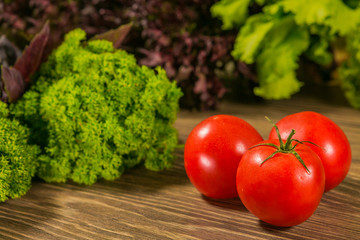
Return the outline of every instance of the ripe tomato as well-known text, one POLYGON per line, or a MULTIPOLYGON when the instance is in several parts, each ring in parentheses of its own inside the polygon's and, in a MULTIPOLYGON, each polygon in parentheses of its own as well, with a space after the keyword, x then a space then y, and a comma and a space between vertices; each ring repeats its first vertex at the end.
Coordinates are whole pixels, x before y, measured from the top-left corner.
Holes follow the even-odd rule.
MULTIPOLYGON (((351 150, 349 142, 346 136, 337 124, 325 116, 315 112, 305 111, 286 116, 276 124, 278 127, 282 138, 286 139, 293 128, 296 132, 294 138, 301 141, 309 141, 318 145, 317 147, 316 145, 305 143, 316 152, 322 161, 325 171, 326 180, 325 191, 329 191, 341 183, 346 176, 349 170, 351 162, 351 150)), ((269 138, 276 138, 276 132, 274 128, 270 132, 269 138)))
MULTIPOLYGON (((320 158, 309 147, 303 144, 298 144, 293 150, 297 152, 304 163, 304 166, 299 160, 293 152, 289 151, 278 152, 267 160, 265 160, 277 150, 272 146, 262 145, 260 144, 273 144, 280 147, 279 140, 265 140, 257 146, 250 149, 245 153, 239 164, 236 179, 238 193, 241 200, 246 208, 261 220, 274 225, 287 227, 296 225, 301 223, 310 217, 316 209, 324 192, 325 178, 324 170, 320 158)), ((295 146, 296 142, 291 142, 289 149, 295 146)))
POLYGON ((223 115, 216 115, 206 119, 197 125, 192 131, 188 137, 185 145, 184 156, 184 164, 186 172, 192 184, 205 196, 213 198, 233 198, 237 197, 236 184, 236 174, 238 163, 243 155, 249 147, 263 140, 260 134, 247 122, 235 116, 223 115))

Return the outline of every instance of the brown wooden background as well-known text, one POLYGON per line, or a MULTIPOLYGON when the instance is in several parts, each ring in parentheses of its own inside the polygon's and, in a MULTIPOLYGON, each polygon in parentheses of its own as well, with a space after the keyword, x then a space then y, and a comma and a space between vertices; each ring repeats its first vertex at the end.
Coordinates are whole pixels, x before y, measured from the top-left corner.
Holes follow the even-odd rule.
POLYGON ((0 204, 0 239, 347 239, 360 239, 360 111, 334 101, 331 96, 324 98, 304 96, 299 96, 287 101, 265 102, 256 104, 222 103, 216 112, 180 112, 176 124, 181 142, 185 142, 188 134, 197 123, 209 116, 220 113, 238 116, 252 124, 266 138, 271 127, 264 117, 268 116, 274 121, 278 121, 287 114, 307 110, 317 111, 327 116, 340 125, 348 137, 352 147, 353 159, 349 174, 338 187, 324 195, 318 208, 312 217, 298 226, 287 228, 273 227, 259 220, 245 209, 239 199, 223 200, 214 200, 201 196, 188 180, 183 165, 183 150, 179 150, 175 153, 177 157, 175 165, 172 169, 161 172, 152 172, 140 167, 128 171, 117 181, 101 181, 89 187, 80 186, 76 184, 48 184, 37 179, 26 196, 0 204))

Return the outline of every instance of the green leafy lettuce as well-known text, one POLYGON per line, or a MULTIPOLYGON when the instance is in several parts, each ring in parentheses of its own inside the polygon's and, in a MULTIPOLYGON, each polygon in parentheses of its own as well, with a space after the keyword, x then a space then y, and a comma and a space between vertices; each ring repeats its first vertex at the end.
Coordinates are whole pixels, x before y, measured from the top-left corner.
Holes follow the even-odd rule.
POLYGON ((264 9, 265 14, 257 14, 249 17, 247 23, 241 30, 236 40, 234 47, 233 56, 249 64, 256 64, 259 82, 259 86, 253 90, 256 95, 271 99, 277 99, 288 98, 299 90, 302 85, 296 78, 295 70, 298 66, 297 61, 302 52, 306 50, 309 44, 309 34, 304 28, 297 26, 292 16, 285 16, 281 9, 273 5, 264 9))
POLYGON ((173 152, 177 144, 177 131, 172 125, 175 121, 178 108, 178 101, 182 94, 174 82, 169 81, 164 70, 158 67, 155 71, 145 66, 141 67, 137 65, 134 57, 122 50, 115 50, 111 42, 104 40, 98 40, 86 41, 85 31, 76 29, 66 35, 64 42, 51 54, 48 60, 34 77, 34 84, 16 104, 12 105, 12 115, 31 129, 31 142, 40 145, 42 149, 37 173, 40 177, 49 182, 63 182, 70 178, 75 182, 89 185, 101 178, 108 180, 112 180, 120 176, 124 170, 143 162, 148 169, 159 170, 170 167, 174 159, 173 152))
POLYGON ((0 101, 0 201, 2 202, 10 198, 17 198, 23 196, 30 189, 32 177, 35 175, 35 171, 38 163, 37 158, 40 150, 37 146, 28 144, 28 140, 29 130, 25 127, 21 125, 18 121, 9 119, 7 105, 0 101))
POLYGON ((227 29, 231 29, 234 27, 238 27, 239 25, 244 23, 248 15, 248 7, 250 3, 252 0, 235 1, 231 0, 223 0, 214 4, 211 8, 211 12, 214 17, 218 17, 222 19, 223 24, 222 28, 226 30, 227 29))
POLYGON ((345 92, 345 95, 353 107, 360 109, 360 28, 359 28, 351 34, 347 39, 347 43, 348 53, 352 53, 348 59, 344 62, 340 68, 339 73, 340 77, 343 81, 342 82, 342 86, 345 92))
MULTIPOLYGON (((299 91, 303 83, 298 80, 296 73, 300 57, 304 56, 320 65, 329 65, 333 60, 333 54, 331 50, 331 45, 334 40, 340 37, 346 38, 354 32, 360 25, 360 10, 359 3, 355 1, 329 0, 312 1, 308 0, 296 0, 259 1, 222 0, 213 5, 212 10, 213 16, 220 18, 224 23, 223 27, 227 29, 239 25, 239 32, 232 53, 234 57, 248 64, 255 64, 258 83, 258 87, 254 87, 254 93, 266 99, 282 99, 287 98, 299 91), (249 10, 254 5, 258 6, 258 11, 251 15, 249 10), (236 15, 234 12, 236 8, 242 9, 236 15)), ((357 89, 355 83, 351 82, 352 89, 357 89)))
POLYGON ((338 33, 343 36, 349 33, 354 30, 360 21, 360 9, 353 9, 344 4, 342 0, 319 0, 315 1, 309 0, 299 0, 295 1, 291 0, 285 0, 281 3, 284 7, 285 11, 290 12, 294 15, 295 21, 300 25, 305 25, 309 26, 315 24, 326 27, 330 28, 331 33, 334 34, 338 33))

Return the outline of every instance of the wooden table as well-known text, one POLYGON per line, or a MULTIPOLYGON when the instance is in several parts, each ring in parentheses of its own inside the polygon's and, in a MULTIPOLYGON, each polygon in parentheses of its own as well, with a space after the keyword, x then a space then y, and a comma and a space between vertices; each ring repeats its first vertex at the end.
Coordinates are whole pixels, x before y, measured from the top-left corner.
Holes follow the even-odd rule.
POLYGON ((360 112, 342 104, 336 104, 320 98, 303 97, 299 96, 287 101, 264 102, 255 104, 222 103, 216 112, 180 112, 175 125, 178 129, 180 141, 184 143, 192 128, 203 119, 212 115, 221 113, 234 115, 242 118, 254 126, 266 138, 271 127, 263 116, 268 115, 275 122, 288 114, 305 110, 317 111, 327 116, 340 125, 348 137, 352 147, 353 158, 351 168, 346 178, 338 187, 324 195, 318 208, 312 217, 298 226, 287 228, 273 227, 259 220, 246 210, 239 199, 223 200, 209 199, 200 195, 187 178, 183 164, 183 150, 179 150, 175 153, 177 158, 173 169, 161 172, 153 172, 140 167, 128 171, 117 181, 101 181, 89 187, 80 186, 76 184, 48 184, 36 179, 26 196, 0 204, 0 239, 213 239, 360 239, 360 112))

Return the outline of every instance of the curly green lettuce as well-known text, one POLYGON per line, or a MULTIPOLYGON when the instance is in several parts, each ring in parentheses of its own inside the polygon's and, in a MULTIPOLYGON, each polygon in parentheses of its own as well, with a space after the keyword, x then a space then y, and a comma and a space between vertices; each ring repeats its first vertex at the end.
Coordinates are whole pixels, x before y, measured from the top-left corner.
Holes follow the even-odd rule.
POLYGON ((158 67, 156 71, 144 66, 138 66, 134 57, 122 50, 116 50, 110 42, 103 40, 86 41, 86 36, 84 30, 76 29, 66 35, 64 42, 52 53, 35 77, 36 82, 12 108, 12 114, 31 129, 31 141, 41 146, 43 152, 39 159, 38 176, 48 182, 64 182, 69 179, 75 182, 88 185, 95 183, 99 179, 112 180, 118 178, 125 170, 143 162, 146 168, 153 170, 161 170, 171 167, 174 159, 173 152, 178 143, 177 130, 172 126, 179 108, 178 101, 182 94, 175 82, 171 82, 167 79, 165 71, 158 67))
POLYGON ((7 105, 0 101, 0 201, 2 202, 10 198, 17 198, 23 196, 30 189, 32 177, 35 175, 35 171, 38 163, 37 159, 40 149, 36 146, 28 144, 28 140, 29 130, 25 127, 21 125, 18 121, 9 119, 7 105))

